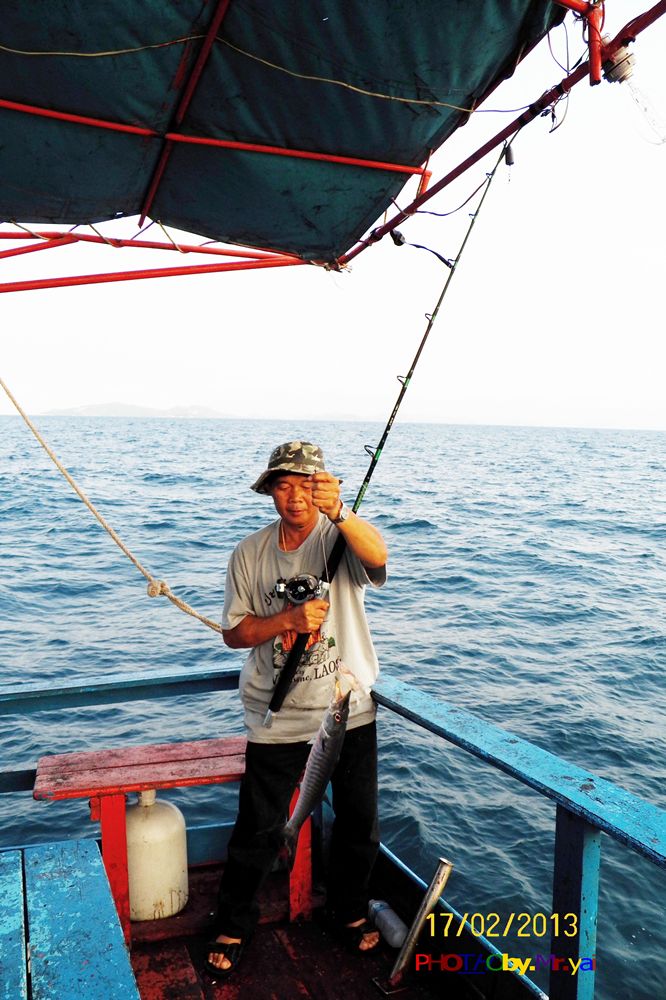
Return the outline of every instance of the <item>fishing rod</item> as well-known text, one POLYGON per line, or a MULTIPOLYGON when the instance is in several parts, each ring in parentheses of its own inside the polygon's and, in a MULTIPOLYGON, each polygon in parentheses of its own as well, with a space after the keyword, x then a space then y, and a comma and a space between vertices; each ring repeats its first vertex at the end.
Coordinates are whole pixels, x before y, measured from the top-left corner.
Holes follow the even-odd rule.
MULTIPOLYGON (((353 513, 357 512, 363 500, 399 410, 440 309, 498 168, 511 144, 505 143, 492 171, 487 176, 483 193, 475 212, 471 214, 471 220, 455 259, 451 261, 432 251, 449 269, 447 277, 433 312, 426 315, 427 325, 407 375, 398 377, 401 387, 392 410, 377 446, 366 445, 365 449, 372 459, 352 507, 353 513)), ((310 633, 298 633, 276 684, 263 724, 267 728, 271 727, 273 715, 279 711, 289 690, 307 645, 310 633)), ((332 582, 346 548, 345 538, 340 532, 326 561, 322 579, 332 582)), ((414 244, 407 244, 401 234, 394 232, 392 236, 396 245, 408 245, 427 250, 431 249, 414 244)))

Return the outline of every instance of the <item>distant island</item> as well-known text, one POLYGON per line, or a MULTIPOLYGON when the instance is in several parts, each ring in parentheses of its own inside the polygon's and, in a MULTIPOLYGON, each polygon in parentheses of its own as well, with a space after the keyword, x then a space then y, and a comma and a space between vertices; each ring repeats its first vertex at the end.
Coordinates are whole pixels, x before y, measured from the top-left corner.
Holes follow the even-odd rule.
POLYGON ((96 416, 105 417, 141 417, 202 419, 207 418, 224 418, 228 416, 208 407, 196 405, 184 406, 177 406, 165 409, 160 409, 121 403, 109 403, 105 404, 95 404, 64 409, 55 409, 47 411, 44 416, 53 416, 84 417, 96 416))

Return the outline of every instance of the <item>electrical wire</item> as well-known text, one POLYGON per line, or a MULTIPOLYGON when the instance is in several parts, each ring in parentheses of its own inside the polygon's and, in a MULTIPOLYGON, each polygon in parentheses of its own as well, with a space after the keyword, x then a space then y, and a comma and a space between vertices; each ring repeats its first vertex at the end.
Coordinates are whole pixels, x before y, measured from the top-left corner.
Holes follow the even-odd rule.
POLYGON ((487 181, 487 178, 482 181, 466 199, 456 208, 447 212, 438 212, 430 210, 417 209, 414 214, 422 214, 436 216, 441 218, 450 216, 456 213, 466 206, 481 189, 487 181))
POLYGON ((548 134, 552 134, 560 128, 565 122, 569 109, 569 93, 567 93, 564 98, 562 98, 553 105, 551 111, 552 122, 553 122, 548 134), (562 117, 558 122, 555 118, 555 110, 561 100, 565 100, 564 111, 562 117))
POLYGON ((566 21, 563 21, 561 26, 563 27, 566 41, 565 43, 566 47, 566 65, 562 65, 556 57, 552 48, 551 35, 550 30, 547 35, 548 46, 551 56, 558 67, 568 76, 570 72, 569 63, 570 63, 569 52, 569 42, 568 31, 566 21))
MULTIPOLYGON (((513 108, 500 109, 494 108, 470 108, 450 102, 393 95, 358 87, 345 81, 295 71, 243 49, 224 38, 217 36, 214 42, 226 46, 236 52, 269 68, 296 78, 337 86, 368 97, 401 103, 431 107, 441 107, 467 114, 493 113, 502 114, 513 114, 527 109, 529 105, 513 108)), ((204 34, 193 34, 166 41, 113 50, 92 51, 88 52, 67 50, 24 50, 0 44, 0 51, 25 57, 102 58, 106 58, 132 54, 149 50, 164 48, 205 38, 204 34)))
POLYGON ((205 34, 195 34, 157 43, 150 43, 145 45, 114 50, 108 50, 84 52, 78 51, 37 50, 33 51, 17 49, 0 44, 0 50, 11 54, 29 57, 57 57, 80 58, 104 58, 130 54, 155 49, 164 48, 194 40, 199 40, 205 38, 205 34))
POLYGON ((489 113, 516 113, 528 109, 529 105, 511 109, 482 109, 465 107, 449 102, 391 95, 380 92, 371 91, 337 79, 322 77, 316 75, 300 73, 265 59, 247 51, 218 36, 216 41, 249 58, 275 70, 297 78, 338 86, 361 95, 394 102, 435 107, 443 107, 468 114, 489 113))
MULTIPOLYGON (((410 215, 429 215, 442 218, 451 216, 462 210, 483 187, 487 183, 488 173, 480 183, 463 202, 454 209, 446 212, 438 212, 431 210, 417 209, 410 213, 410 215)), ((521 125, 516 131, 510 139, 508 139, 503 149, 503 156, 506 152, 506 149, 513 144, 525 125, 521 125)), ((403 211, 395 199, 391 198, 391 201, 399 212, 403 211)))

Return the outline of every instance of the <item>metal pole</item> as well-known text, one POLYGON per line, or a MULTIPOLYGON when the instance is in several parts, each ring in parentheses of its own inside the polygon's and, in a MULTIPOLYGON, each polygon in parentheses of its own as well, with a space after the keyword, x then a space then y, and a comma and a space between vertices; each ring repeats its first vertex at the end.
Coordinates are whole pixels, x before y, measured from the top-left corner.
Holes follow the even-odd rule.
MULTIPOLYGON (((395 216, 373 231, 369 237, 361 241, 353 248, 338 259, 338 264, 344 265, 411 216, 428 201, 492 150, 529 122, 540 115, 554 101, 568 92, 589 73, 590 61, 582 64, 538 99, 524 112, 451 171, 408 205, 395 216)), ((603 58, 610 58, 628 39, 635 40, 637 36, 666 14, 666 0, 659 0, 654 6, 625 25, 608 44, 603 46, 603 58)))
POLYGON ((274 256, 235 262, 217 264, 195 265, 144 270, 110 272, 5 283, 0 283, 0 293, 12 292, 101 283, 176 276, 192 274, 201 274, 309 264, 307 261, 294 257, 274 256))
POLYGON ((441 895, 453 869, 453 863, 440 857, 437 868, 396 960, 390 975, 388 984, 390 989, 397 986, 401 980, 418 938, 428 915, 433 909, 437 901, 441 895))

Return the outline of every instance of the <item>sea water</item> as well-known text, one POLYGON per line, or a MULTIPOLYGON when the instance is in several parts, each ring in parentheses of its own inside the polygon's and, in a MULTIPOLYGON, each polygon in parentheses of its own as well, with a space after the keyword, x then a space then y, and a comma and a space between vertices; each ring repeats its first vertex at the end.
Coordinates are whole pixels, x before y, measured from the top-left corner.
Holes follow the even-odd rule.
MULTIPOLYGON (((361 511, 382 531, 390 550, 389 583, 367 595, 367 609, 383 672, 504 728, 664 808, 666 757, 666 433, 396 424, 361 511)), ((159 599, 148 599, 144 579, 86 509, 18 418, 0 418, 0 665, 2 684, 55 684, 125 672, 240 666, 243 654, 225 649, 218 634, 159 599)), ((50 417, 37 422, 59 458, 144 567, 200 612, 219 621, 227 560, 236 542, 274 516, 271 501, 248 490, 275 443, 301 436, 322 444, 329 468, 344 478, 343 495, 353 501, 368 463, 364 445, 378 443, 380 424, 50 417)), ((555 804, 421 728, 380 709, 381 830, 384 842, 428 882, 441 854, 455 863, 446 898, 469 915, 498 913, 504 926, 511 913, 550 916, 555 804)), ((242 731, 237 692, 2 718, 2 768, 31 767, 41 754, 122 744, 200 738, 242 731)), ((602 1000, 660 1000, 666 996, 665 873, 603 835, 596 996, 602 1000)), ((91 833, 85 802, 34 803, 26 793, 0 796, 1 846, 91 833)), ((193 823, 234 817, 237 788, 175 790, 171 795, 193 823)), ((538 917, 526 938, 494 939, 500 950, 523 956, 550 952, 538 917)), ((455 938, 433 940, 434 952, 455 952, 455 938)))

